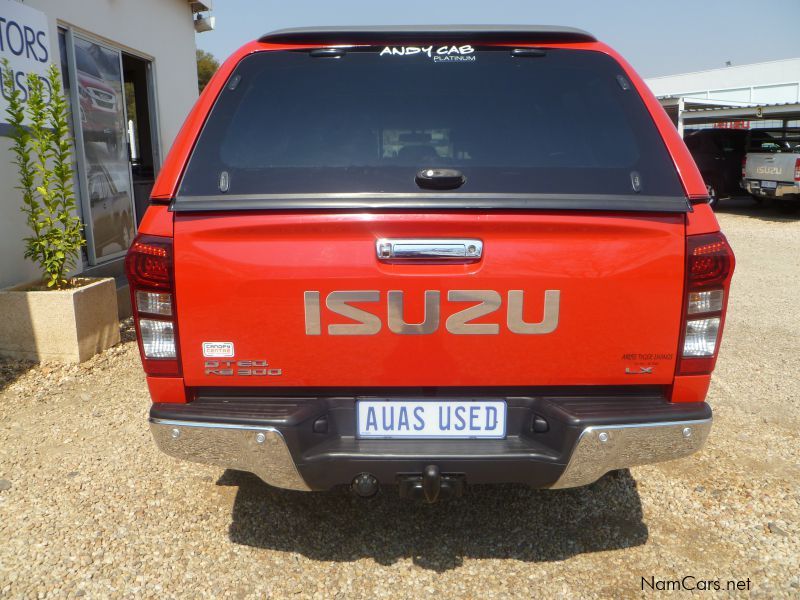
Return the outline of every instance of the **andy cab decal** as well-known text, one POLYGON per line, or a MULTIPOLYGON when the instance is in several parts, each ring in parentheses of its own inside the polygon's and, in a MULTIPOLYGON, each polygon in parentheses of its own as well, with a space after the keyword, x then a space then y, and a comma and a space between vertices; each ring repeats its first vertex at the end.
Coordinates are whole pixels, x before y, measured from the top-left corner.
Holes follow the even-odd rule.
POLYGON ((474 62, 476 59, 474 48, 470 45, 455 46, 445 45, 436 47, 437 46, 414 46, 386 47, 381 51, 379 56, 414 56, 419 55, 426 56, 436 62, 474 62))

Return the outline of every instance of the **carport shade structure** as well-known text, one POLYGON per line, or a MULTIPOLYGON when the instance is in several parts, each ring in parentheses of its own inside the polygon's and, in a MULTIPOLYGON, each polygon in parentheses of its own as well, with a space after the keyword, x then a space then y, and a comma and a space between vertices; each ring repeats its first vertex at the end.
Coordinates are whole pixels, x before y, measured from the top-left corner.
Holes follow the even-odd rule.
POLYGON ((783 128, 787 127, 789 121, 800 120, 800 103, 764 104, 756 104, 730 101, 684 97, 660 97, 659 101, 678 128, 679 134, 683 137, 683 129, 686 124, 697 125, 733 121, 755 121, 778 120, 783 121, 783 128))

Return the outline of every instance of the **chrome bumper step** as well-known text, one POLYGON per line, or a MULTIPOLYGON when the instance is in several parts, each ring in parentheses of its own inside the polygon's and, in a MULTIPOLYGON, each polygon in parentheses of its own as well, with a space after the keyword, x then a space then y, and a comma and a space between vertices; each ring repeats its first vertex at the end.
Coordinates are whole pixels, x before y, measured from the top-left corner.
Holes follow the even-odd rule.
POLYGON ((157 446, 165 453, 178 459, 253 473, 271 486, 300 491, 311 491, 299 473, 281 432, 273 427, 267 427, 154 419, 150 418, 150 428, 157 446))
POLYGON ((702 448, 711 429, 712 418, 703 420, 592 427, 588 427, 583 430, 563 474, 551 487, 556 488, 578 487, 592 483, 609 471, 681 458, 696 452, 702 448))

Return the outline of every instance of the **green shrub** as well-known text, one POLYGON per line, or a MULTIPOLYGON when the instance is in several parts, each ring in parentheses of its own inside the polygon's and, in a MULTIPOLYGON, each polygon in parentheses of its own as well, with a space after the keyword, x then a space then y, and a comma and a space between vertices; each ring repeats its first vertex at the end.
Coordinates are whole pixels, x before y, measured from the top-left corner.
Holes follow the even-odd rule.
POLYGON ((75 214, 75 200, 73 188, 72 149, 73 144, 69 131, 67 103, 63 94, 60 71, 52 64, 48 71, 46 81, 33 73, 27 76, 27 102, 23 101, 23 92, 15 85, 13 72, 7 61, 3 61, 2 75, 5 93, 8 103, 6 111, 12 130, 14 163, 17 167, 19 182, 18 188, 22 194, 22 208, 32 235, 25 238, 26 248, 24 256, 40 266, 43 283, 49 288, 62 289, 71 285, 64 275, 77 264, 81 246, 85 244, 81 221, 75 214))

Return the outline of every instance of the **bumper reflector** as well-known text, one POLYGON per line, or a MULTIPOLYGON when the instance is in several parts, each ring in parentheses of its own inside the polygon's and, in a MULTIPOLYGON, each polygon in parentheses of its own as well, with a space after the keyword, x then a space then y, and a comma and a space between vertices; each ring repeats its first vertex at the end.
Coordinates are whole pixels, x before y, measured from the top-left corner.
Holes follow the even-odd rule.
POLYGON ((163 321, 143 318, 139 320, 139 325, 144 353, 147 358, 164 359, 176 358, 176 348, 174 330, 174 324, 170 321, 163 321))
POLYGON ((713 317, 702 319, 688 320, 686 324, 686 330, 684 340, 683 357, 708 357, 713 356, 715 351, 720 322, 720 317, 713 317))

